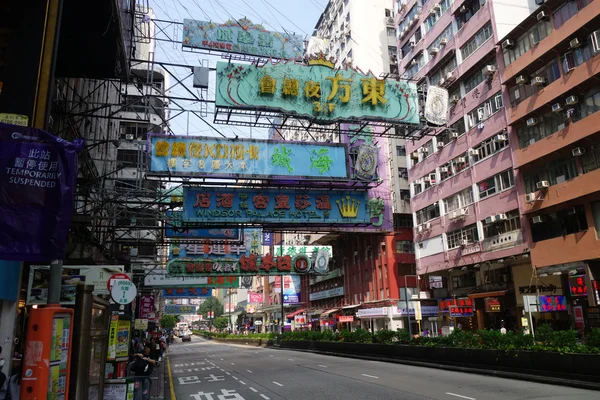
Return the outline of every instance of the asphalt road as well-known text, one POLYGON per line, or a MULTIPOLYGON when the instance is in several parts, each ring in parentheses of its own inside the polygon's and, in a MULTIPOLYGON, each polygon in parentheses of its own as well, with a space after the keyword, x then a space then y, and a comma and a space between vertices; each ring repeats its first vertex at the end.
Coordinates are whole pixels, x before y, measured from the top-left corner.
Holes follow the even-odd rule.
POLYGON ((500 400, 525 399, 600 399, 600 392, 464 373, 381 362, 360 360, 302 352, 216 343, 195 337, 191 343, 175 343, 170 346, 169 353, 174 387, 177 400, 333 400, 408 399, 473 400, 496 399, 500 400))

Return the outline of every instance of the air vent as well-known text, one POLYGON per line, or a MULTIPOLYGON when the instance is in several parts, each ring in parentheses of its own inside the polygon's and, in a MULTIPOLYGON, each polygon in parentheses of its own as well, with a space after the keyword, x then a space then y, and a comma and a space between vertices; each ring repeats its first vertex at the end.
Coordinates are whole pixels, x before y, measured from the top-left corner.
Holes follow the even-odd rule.
POLYGON ((537 125, 539 122, 540 121, 536 118, 528 118, 526 122, 527 126, 529 126, 529 127, 537 125))
POLYGON ((542 189, 546 189, 550 187, 550 182, 548 181, 540 181, 536 183, 536 188, 541 190, 542 189))
POLYGON ((569 96, 568 98, 567 96, 566 102, 565 100, 566 105, 573 105, 578 103, 578 99, 577 96, 569 96))
POLYGON ((575 49, 581 47, 582 43, 578 38, 573 38, 575 39, 570 40, 569 44, 572 49, 575 49))
POLYGON ((576 157, 579 156, 583 155, 585 153, 585 149, 580 147, 575 147, 577 148, 572 149, 572 155, 576 157))
POLYGON ((549 15, 547 11, 542 11, 537 14, 537 19, 538 21, 547 20, 549 19, 549 15))
POLYGON ((556 103, 552 105, 552 111, 555 112, 559 112, 563 110, 563 108, 561 104, 560 103, 556 103))
POLYGON ((536 201, 536 194, 534 193, 528 193, 527 195, 526 193, 525 199, 526 203, 531 203, 535 201, 536 201))

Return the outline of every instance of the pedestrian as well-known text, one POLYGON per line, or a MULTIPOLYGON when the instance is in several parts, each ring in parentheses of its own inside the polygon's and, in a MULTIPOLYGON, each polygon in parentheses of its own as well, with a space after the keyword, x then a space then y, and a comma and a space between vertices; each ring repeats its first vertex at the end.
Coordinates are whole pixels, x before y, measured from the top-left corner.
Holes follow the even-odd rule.
POLYGON ((502 319, 501 324, 501 328, 500 330, 501 334, 506 334, 507 331, 505 327, 504 321, 502 319))

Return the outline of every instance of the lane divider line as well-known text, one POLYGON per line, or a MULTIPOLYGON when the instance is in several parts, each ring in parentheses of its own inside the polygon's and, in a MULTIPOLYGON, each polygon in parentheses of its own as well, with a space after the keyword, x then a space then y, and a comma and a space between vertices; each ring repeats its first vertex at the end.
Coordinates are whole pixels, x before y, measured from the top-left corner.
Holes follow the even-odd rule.
POLYGON ((254 373, 250 370, 247 370, 247 372, 252 373, 254 373))
POLYGON ((329 368, 327 366, 323 365, 317 365, 320 367, 325 368, 329 368))
POLYGON ((469 400, 477 400, 474 398, 465 396, 458 394, 447 392, 445 393, 448 395, 453 396, 469 400))
POLYGON ((266 400, 270 400, 270 398, 263 394, 260 394, 261 397, 266 400))
POLYGON ((365 374, 360 374, 363 376, 375 379, 379 379, 379 377, 371 375, 365 374))
POLYGON ((281 387, 285 386, 284 385, 279 383, 275 381, 273 381, 273 383, 281 387))
POLYGON ((252 387, 249 387, 249 389, 256 393, 258 392, 258 390, 252 387))
POLYGON ((245 382, 240 380, 239 383, 245 385, 247 384, 245 382))

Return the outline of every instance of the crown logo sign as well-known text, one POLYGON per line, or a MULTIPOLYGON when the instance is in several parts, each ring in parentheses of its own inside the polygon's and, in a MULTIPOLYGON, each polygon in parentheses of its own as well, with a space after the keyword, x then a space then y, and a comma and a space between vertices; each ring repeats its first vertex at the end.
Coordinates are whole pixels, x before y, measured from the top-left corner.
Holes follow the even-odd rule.
POLYGON ((350 198, 350 196, 345 196, 347 197, 340 200, 336 200, 338 207, 343 218, 354 218, 357 216, 360 204, 360 201, 355 200, 350 198))
POLYGON ((322 52, 317 54, 309 56, 308 63, 310 65, 320 65, 328 67, 332 69, 334 68, 334 60, 336 60, 332 57, 328 57, 323 53, 322 52))

